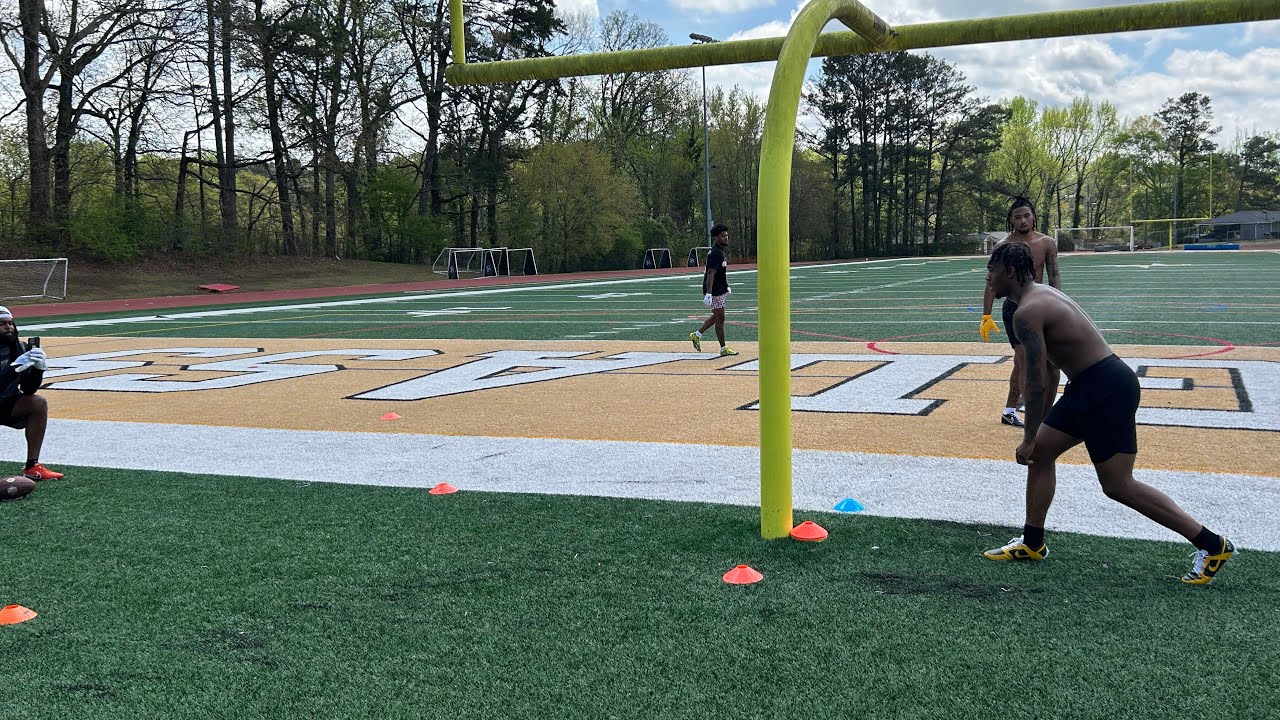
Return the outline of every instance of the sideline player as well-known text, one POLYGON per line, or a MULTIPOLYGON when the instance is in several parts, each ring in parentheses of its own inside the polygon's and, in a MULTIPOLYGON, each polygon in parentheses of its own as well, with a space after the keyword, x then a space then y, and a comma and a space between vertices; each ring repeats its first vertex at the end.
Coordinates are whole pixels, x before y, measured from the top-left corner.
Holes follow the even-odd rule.
POLYGON ((22 475, 37 481, 62 479, 63 474, 48 469, 40 464, 39 460, 48 420, 48 402, 43 396, 36 394, 43 380, 43 373, 47 369, 45 352, 36 345, 29 346, 20 340, 14 318, 8 308, 0 306, 0 424, 17 429, 24 429, 27 447, 26 461, 22 475))
MULTIPOLYGON (((1058 263, 1056 242, 1048 236, 1034 230, 1036 222, 1035 210, 1030 201, 1020 196, 1015 198, 1007 214, 1006 224, 1010 234, 996 246, 1011 243, 1023 244, 1030 250, 1034 263, 1034 278, 1036 282, 1045 282, 1060 290, 1061 284, 1058 263)), ((1023 395, 1021 385, 1023 374, 1024 352, 1015 334, 1011 331, 1013 314, 1017 307, 1015 302, 1005 299, 1002 310, 1003 322, 1008 340, 1014 351, 1014 362, 1011 370, 1006 405, 1001 416, 1001 423, 1017 427, 1023 427, 1023 422, 1016 413, 1019 397, 1023 395)), ((995 297, 989 285, 984 291, 983 314, 979 331, 984 342, 988 342, 990 331, 999 331, 992 318, 992 308, 995 297)), ((1057 393, 1057 385, 1054 381, 1049 392, 1057 393)))
POLYGON ((727 280, 727 259, 726 250, 729 244, 729 228, 724 225, 715 225, 711 230, 713 245, 707 256, 706 267, 702 287, 704 294, 703 303, 712 309, 712 313, 698 330, 688 335, 696 351, 700 351, 702 334, 714 325, 720 346, 719 356, 731 356, 740 354, 726 346, 724 328, 726 299, 731 292, 727 280))
POLYGON ((997 247, 988 264, 988 285, 998 297, 1009 297, 1019 305, 1011 328, 1025 348, 1026 419, 1023 442, 1014 450, 1017 462, 1027 466, 1026 516, 1023 535, 983 554, 990 560, 1042 560, 1049 554, 1044 539, 1044 525, 1056 486, 1055 459, 1083 440, 1105 494, 1189 540, 1196 548, 1192 569, 1181 578, 1185 584, 1209 584, 1235 552, 1232 542, 1202 526, 1160 490, 1136 480, 1132 474, 1137 451, 1136 414, 1140 399, 1139 378, 1111 349, 1085 312, 1062 292, 1036 283, 1033 278, 1033 256, 1025 244, 1011 243, 997 247), (1049 367, 1058 366, 1070 379, 1061 398, 1049 408, 1049 367))

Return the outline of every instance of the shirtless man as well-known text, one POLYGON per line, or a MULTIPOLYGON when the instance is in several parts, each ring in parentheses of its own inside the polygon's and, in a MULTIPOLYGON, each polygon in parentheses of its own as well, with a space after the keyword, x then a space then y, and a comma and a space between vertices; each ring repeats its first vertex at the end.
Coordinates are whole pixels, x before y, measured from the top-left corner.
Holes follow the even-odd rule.
POLYGON ((1034 261, 1030 250, 1020 242, 998 246, 988 264, 988 286, 996 297, 1007 297, 1017 303, 1017 310, 1006 329, 1017 336, 1025 349, 1025 437, 1015 450, 1016 461, 1028 467, 1024 534, 1000 548, 988 549, 983 556, 992 560, 1043 560, 1049 552, 1044 541, 1044 526, 1056 485, 1055 460, 1083 440, 1105 494, 1186 538, 1196 547, 1192 569, 1181 578, 1184 583, 1208 585, 1235 551, 1232 542, 1202 526, 1160 490, 1135 480, 1132 473, 1137 451, 1136 414, 1140 398, 1139 382, 1134 372, 1114 354, 1088 316, 1067 295, 1033 281, 1034 261), (1069 381, 1061 398, 1050 408, 1050 368, 1055 366, 1067 375, 1069 381))
MULTIPOLYGON (((1010 233, 999 245, 1014 243, 1025 245, 1030 251, 1034 262, 1034 278, 1036 282, 1046 282, 1055 288, 1061 289, 1056 242, 1050 237, 1035 231, 1036 218, 1034 209, 1030 201, 1023 197, 1016 197, 1007 215, 1007 227, 1010 233)), ((1001 423, 1023 428, 1024 423, 1018 416, 1016 410, 1019 397, 1023 395, 1021 384, 1025 354, 1015 334, 1011 331, 1013 314, 1017 307, 1016 302, 1006 299, 1002 307, 1003 324, 1014 353, 1014 362, 1011 371, 1006 405, 1001 416, 1001 423)), ((1000 332, 991 317, 995 296, 989 286, 985 290, 980 333, 985 343, 991 331, 1000 332)), ((1049 386, 1049 392, 1057 394, 1056 369, 1054 380, 1049 386)))

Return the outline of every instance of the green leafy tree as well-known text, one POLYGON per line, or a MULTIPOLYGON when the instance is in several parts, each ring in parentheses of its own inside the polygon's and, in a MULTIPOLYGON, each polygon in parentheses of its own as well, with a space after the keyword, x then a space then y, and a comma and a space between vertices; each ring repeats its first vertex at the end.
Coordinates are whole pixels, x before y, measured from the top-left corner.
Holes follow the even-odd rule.
POLYGON ((564 272, 598 267, 610 258, 620 258, 616 247, 622 243, 635 264, 641 250, 638 235, 633 226, 640 209, 639 197, 632 181, 614 168, 606 154, 588 142, 571 142, 562 144, 544 144, 531 152, 527 160, 514 169, 514 189, 523 206, 515 215, 523 227, 522 232, 533 239, 533 246, 543 265, 564 272))

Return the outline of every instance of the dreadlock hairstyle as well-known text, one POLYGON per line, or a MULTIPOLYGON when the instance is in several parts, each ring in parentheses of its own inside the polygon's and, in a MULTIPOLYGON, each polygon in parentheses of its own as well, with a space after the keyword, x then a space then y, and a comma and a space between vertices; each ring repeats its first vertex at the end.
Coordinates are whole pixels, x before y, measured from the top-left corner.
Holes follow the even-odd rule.
POLYGON ((1030 250, 1025 244, 1011 242, 998 245, 989 259, 988 268, 998 265, 1014 269, 1017 277, 1022 281, 1029 281, 1034 280, 1034 262, 1030 250))
POLYGON ((1032 202, 1026 197, 1020 195, 1015 197, 1006 217, 1006 229, 1011 232, 1014 230, 1012 219, 1012 213, 1016 210, 1023 207, 1029 208, 1034 216, 1036 212, 1032 202))

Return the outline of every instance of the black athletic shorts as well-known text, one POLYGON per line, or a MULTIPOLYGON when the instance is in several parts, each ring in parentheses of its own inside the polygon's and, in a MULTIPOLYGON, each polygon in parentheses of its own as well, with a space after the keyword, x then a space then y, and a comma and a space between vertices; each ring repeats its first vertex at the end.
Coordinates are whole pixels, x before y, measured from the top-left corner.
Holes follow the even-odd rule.
POLYGON ((1022 344, 1017 338, 1014 330, 1013 317, 1018 305, 1010 299, 1006 298, 1003 303, 1002 314, 1004 329, 1011 347, 1017 347, 1022 344))
POLYGON ((20 417, 14 417, 12 414, 13 407, 20 396, 11 397, 0 400, 0 424, 9 427, 17 429, 26 429, 29 420, 26 416, 20 417))
POLYGON ((1137 454, 1136 412, 1140 401, 1140 388, 1137 376, 1120 358, 1113 354, 1087 369, 1069 381, 1062 395, 1044 418, 1043 423, 1070 436, 1083 439, 1092 463, 1101 463, 1120 453, 1137 454))

